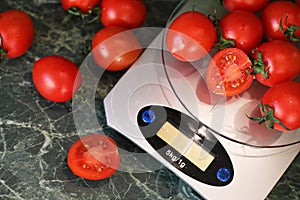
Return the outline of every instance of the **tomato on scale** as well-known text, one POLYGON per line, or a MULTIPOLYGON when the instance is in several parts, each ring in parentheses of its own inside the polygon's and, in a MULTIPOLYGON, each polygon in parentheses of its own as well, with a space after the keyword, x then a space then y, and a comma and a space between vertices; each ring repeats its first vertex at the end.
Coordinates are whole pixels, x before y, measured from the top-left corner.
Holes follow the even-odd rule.
POLYGON ((263 35, 263 27, 261 21, 258 16, 251 12, 240 10, 230 12, 221 18, 219 25, 219 30, 220 42, 216 45, 220 49, 230 47, 234 47, 238 48, 242 50, 247 54, 252 50, 257 47, 258 44, 262 41, 263 35))
POLYGON ((213 57, 211 61, 208 66, 206 73, 206 83, 208 88, 214 93, 219 95, 228 96, 232 96, 237 95, 247 90, 253 82, 254 76, 249 74, 246 70, 249 70, 252 64, 247 54, 241 50, 237 48, 225 48, 225 49, 218 51, 213 57))
POLYGON ((255 76, 257 81, 264 85, 271 87, 278 83, 286 81, 293 80, 299 74, 300 70, 300 50, 292 43, 288 41, 280 40, 274 40, 261 43, 257 48, 252 55, 253 60, 254 59, 251 73, 255 76))
POLYGON ((263 24, 265 37, 269 39, 269 40, 278 39, 284 40, 299 41, 300 37, 300 7, 296 4, 292 2, 288 1, 274 1, 267 5, 263 10, 261 14, 261 19, 263 24))
POLYGON ((0 59, 7 58, 15 58, 20 56, 24 54, 30 47, 34 39, 34 26, 32 21, 29 15, 25 12, 21 10, 8 10, 0 13, 0 59))
POLYGON ((194 61, 200 59, 206 55, 213 47, 217 39, 217 33, 213 23, 208 17, 201 13, 196 11, 187 11, 176 18, 170 25, 167 31, 166 36, 166 45, 171 54, 178 59, 182 61, 194 61))
POLYGON ((260 106, 261 117, 249 117, 251 120, 258 121, 260 124, 265 123, 266 127, 269 128, 278 130, 283 131, 287 131, 294 130, 300 128, 300 94, 299 90, 300 86, 300 82, 287 81, 278 84, 268 89, 262 98, 260 106))
POLYGON ((230 12, 237 10, 243 10, 253 12, 255 13, 263 9, 270 1, 271 0, 253 0, 249 1, 249 0, 244 1, 238 0, 223 0, 222 3, 223 6, 230 12))
POLYGON ((117 145, 113 139, 107 136, 99 134, 92 134, 83 137, 77 140, 70 148, 68 152, 67 163, 72 172, 77 176, 90 180, 99 180, 107 178, 111 176, 115 173, 118 168, 120 164, 120 157, 118 151, 117 145))

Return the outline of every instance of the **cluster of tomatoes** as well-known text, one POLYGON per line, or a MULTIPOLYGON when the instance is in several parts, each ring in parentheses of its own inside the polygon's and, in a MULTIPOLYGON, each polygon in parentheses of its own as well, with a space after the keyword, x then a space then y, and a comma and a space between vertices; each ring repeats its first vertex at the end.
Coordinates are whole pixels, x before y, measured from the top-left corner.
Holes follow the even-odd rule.
POLYGON ((220 19, 210 18, 202 13, 195 11, 191 11, 185 12, 174 19, 169 28, 166 38, 166 43, 168 48, 173 55, 180 60, 185 61, 193 61, 201 59, 213 49, 217 49, 216 53, 213 53, 211 63, 207 66, 206 75, 206 83, 208 88, 215 94, 227 96, 234 96, 240 94, 248 89, 255 80, 269 88, 263 96, 261 100, 260 108, 262 116, 257 118, 250 118, 261 123, 266 122, 266 127, 281 130, 294 130, 300 127, 300 83, 294 80, 300 74, 300 51, 296 45, 300 38, 300 1, 292 2, 283 0, 279 1, 261 0, 251 1, 229 0, 223 0, 222 5, 228 12, 220 19))
MULTIPOLYGON (((66 22, 72 15, 84 17, 98 12, 98 18, 104 27, 97 32, 92 39, 91 49, 95 62, 101 67, 107 70, 114 71, 124 70, 130 66, 137 58, 142 50, 140 43, 130 29, 140 27, 144 22, 146 15, 146 7, 143 0, 83 0, 61 0, 62 7, 68 13, 62 23, 66 22)), ((116 144, 110 137, 100 134, 93 134, 83 137, 74 143, 70 148, 68 154, 68 165, 74 174, 83 178, 93 180, 98 180, 106 178, 114 174, 120 163, 120 158, 116 144)), ((33 83, 37 91, 45 98, 53 102, 65 102, 71 100, 82 84, 82 76, 77 65, 67 58, 59 55, 50 55, 39 59, 33 63, 32 74, 33 83)), ((21 10, 8 10, 0 13, 0 56, 1 60, 22 56, 30 47, 34 39, 34 26, 30 16, 25 12, 21 10)))

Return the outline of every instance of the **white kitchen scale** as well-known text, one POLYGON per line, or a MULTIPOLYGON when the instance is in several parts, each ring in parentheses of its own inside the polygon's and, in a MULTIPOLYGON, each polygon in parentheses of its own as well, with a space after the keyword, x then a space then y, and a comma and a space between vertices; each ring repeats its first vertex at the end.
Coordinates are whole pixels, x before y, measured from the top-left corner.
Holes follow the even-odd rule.
MULTIPOLYGON (((133 65, 121 78, 104 100, 105 109, 108 125, 128 138, 160 162, 188 184, 205 199, 248 199, 253 200, 265 198, 288 167, 300 150, 300 129, 284 133, 273 130, 268 130, 264 125, 260 125, 248 119, 246 115, 258 116, 259 111, 258 104, 262 95, 267 89, 255 81, 249 90, 238 96, 227 99, 211 94, 205 86, 205 67, 210 60, 209 56, 199 61, 192 63, 183 63, 172 57, 164 46, 164 28, 150 45, 133 65)), ((209 14, 215 9, 219 15, 225 14, 223 9, 215 1, 196 0, 182 1, 172 15, 171 19, 182 12, 193 9, 209 14)))

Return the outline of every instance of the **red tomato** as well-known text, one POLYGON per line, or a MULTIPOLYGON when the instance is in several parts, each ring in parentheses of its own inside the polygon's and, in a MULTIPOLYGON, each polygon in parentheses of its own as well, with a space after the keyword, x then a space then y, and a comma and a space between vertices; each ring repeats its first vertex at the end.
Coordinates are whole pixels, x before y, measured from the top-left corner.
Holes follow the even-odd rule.
POLYGON ((42 58, 35 62, 32 71, 33 82, 38 92, 45 98, 51 101, 56 102, 63 102, 72 99, 73 94, 77 91, 81 84, 82 80, 81 75, 78 68, 74 63, 67 59, 63 57, 59 56, 47 56, 42 58))
POLYGON ((33 41, 34 37, 34 27, 32 21, 30 17, 26 12, 19 10, 8 10, 0 13, 0 57, 15 58, 20 56, 24 54, 30 47, 33 41))
POLYGON ((270 40, 274 39, 278 39, 287 40, 288 38, 291 40, 295 40, 293 39, 299 40, 300 35, 300 31, 299 27, 300 25, 300 7, 298 6, 294 3, 287 1, 274 1, 266 6, 263 10, 261 14, 261 19, 263 24, 265 37, 269 39, 270 40), (285 33, 282 32, 280 28, 280 22, 282 19, 282 26, 283 30, 285 33), (290 31, 286 30, 288 29, 292 29, 290 31))
POLYGON ((300 52, 298 48, 289 41, 277 40, 271 40, 273 41, 268 41, 261 44, 255 51, 252 56, 255 60, 253 68, 254 69, 253 74, 256 74, 256 79, 262 84, 270 87, 278 83, 291 80, 297 76, 300 71, 300 52))
POLYGON ((97 32, 94 36, 92 42, 92 54, 96 63, 103 68, 112 71, 118 71, 123 70, 127 68, 137 59, 141 52, 142 48, 140 43, 132 31, 126 29, 122 27, 116 27, 110 26, 112 27, 105 27, 97 32))
MULTIPOLYGON (((238 48, 242 50, 248 54, 252 50, 257 47, 257 46, 261 41, 263 37, 263 27, 261 22, 259 18, 254 14, 248 11, 233 11, 224 16, 220 21, 221 36, 222 36, 220 44, 221 48, 223 46, 228 47, 227 42, 229 40, 234 40, 235 45, 231 46, 238 48), (225 40, 222 41, 223 37, 225 40)), ((229 46, 232 45, 230 41, 229 46)))
POLYGON ((242 0, 244 1, 238 0, 223 0, 222 2, 224 7, 229 11, 231 12, 237 10, 243 10, 253 12, 257 12, 259 11, 271 1, 269 0, 242 0))
POLYGON ((145 19, 146 15, 146 7, 143 1, 144 0, 121 0, 123 1, 117 0, 102 0, 101 7, 100 19, 104 26, 119 26, 127 28, 136 28, 140 27, 143 23, 145 19))
POLYGON ((83 14, 86 14, 90 12, 94 7, 99 6, 100 2, 100 0, 61 0, 61 3, 64 10, 68 10, 72 8, 76 8, 80 10, 83 14))
POLYGON ((182 61, 194 61, 199 59, 206 55, 212 49, 217 38, 217 34, 214 25, 207 16, 199 12, 193 11, 188 11, 178 16, 170 25, 166 35, 166 44, 169 51, 178 59, 182 61))
POLYGON ((261 111, 262 117, 258 118, 249 118, 261 123, 265 122, 267 127, 282 131, 293 130, 300 128, 300 91, 299 93, 300 84, 299 82, 287 81, 288 82, 283 82, 276 85, 268 89, 262 98, 261 103, 261 111))
POLYGON ((213 56, 212 60, 208 66, 206 73, 206 77, 207 87, 214 93, 219 95, 232 96, 237 95, 243 92, 248 89, 253 81, 254 78, 255 77, 246 72, 250 68, 252 64, 248 56, 242 50, 235 48, 226 48, 218 52, 213 56))
POLYGON ((116 144, 111 137, 98 134, 92 134, 84 137, 76 141, 70 148, 68 154, 67 162, 69 167, 73 173, 77 176, 90 180, 99 180, 104 179, 109 177, 115 173, 120 164, 120 158, 116 144))

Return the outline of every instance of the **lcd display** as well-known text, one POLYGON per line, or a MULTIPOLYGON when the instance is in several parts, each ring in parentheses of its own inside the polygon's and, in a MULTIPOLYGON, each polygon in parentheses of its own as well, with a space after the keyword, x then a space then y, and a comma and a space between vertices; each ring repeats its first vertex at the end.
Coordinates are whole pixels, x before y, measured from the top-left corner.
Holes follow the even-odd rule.
POLYGON ((190 138, 189 138, 180 131, 170 123, 167 120, 164 125, 159 130, 156 135, 172 147, 191 162, 201 170, 204 172, 212 162, 214 160, 214 156, 209 153, 202 147, 196 143, 190 138))

